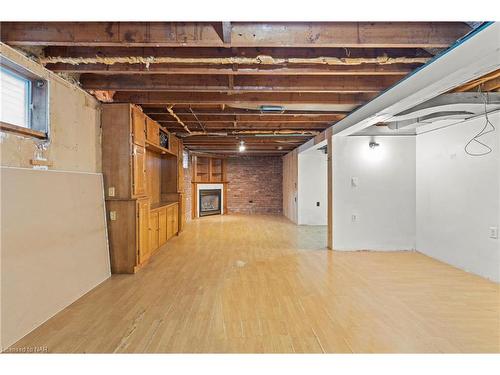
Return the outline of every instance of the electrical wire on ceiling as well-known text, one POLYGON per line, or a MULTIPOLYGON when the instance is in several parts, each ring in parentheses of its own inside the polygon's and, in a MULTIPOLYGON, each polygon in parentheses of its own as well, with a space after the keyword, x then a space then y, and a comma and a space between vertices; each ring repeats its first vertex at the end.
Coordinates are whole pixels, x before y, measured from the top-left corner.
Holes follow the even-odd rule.
POLYGON ((484 103, 484 109, 485 123, 482 129, 465 145, 464 150, 468 155, 473 156, 484 156, 492 152, 494 150, 490 146, 483 142, 478 139, 487 134, 494 132, 496 128, 493 123, 489 119, 487 110, 488 98, 487 93, 482 93, 484 92, 479 91, 482 96, 484 103), (481 145, 486 151, 480 152, 471 152, 468 150, 469 146, 474 143, 481 145))

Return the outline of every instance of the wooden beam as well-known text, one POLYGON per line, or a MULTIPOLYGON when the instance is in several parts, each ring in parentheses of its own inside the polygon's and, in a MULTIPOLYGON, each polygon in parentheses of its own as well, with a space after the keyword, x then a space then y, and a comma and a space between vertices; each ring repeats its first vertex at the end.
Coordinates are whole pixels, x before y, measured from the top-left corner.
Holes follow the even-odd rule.
POLYGON ((169 57, 183 59, 184 63, 190 61, 200 63, 199 59, 214 59, 220 64, 230 58, 259 58, 259 64, 266 63, 262 56, 270 56, 275 59, 289 61, 296 59, 306 60, 327 57, 343 59, 348 58, 375 58, 383 56, 394 59, 405 58, 432 58, 433 55, 419 48, 379 48, 375 47, 350 49, 342 47, 328 48, 318 48, 312 47, 302 48, 294 46, 293 48, 280 46, 276 47, 243 47, 230 49, 218 47, 132 47, 114 46, 110 47, 96 46, 88 47, 77 45, 73 46, 49 46, 44 48, 45 59, 40 60, 45 63, 67 59, 90 58, 98 57, 107 58, 138 56, 157 58, 169 57))
POLYGON ((400 77, 396 76, 310 76, 306 77, 298 76, 236 76, 232 80, 227 77, 218 75, 132 75, 109 75, 85 74, 80 77, 80 81, 84 89, 91 90, 134 91, 145 91, 208 92, 222 92, 226 91, 235 92, 324 92, 351 93, 370 92, 377 93, 396 83, 400 77))
POLYGON ((214 28, 217 33, 223 44, 229 47, 231 43, 231 23, 229 22, 217 22, 215 23, 214 24, 214 28))
MULTIPOLYGON (((314 23, 293 22, 234 22, 230 34, 230 47, 345 47, 349 48, 370 47, 436 48, 448 46, 471 30, 467 24, 460 22, 323 22, 314 23)), ((220 38, 212 23, 206 22, 3 22, 1 29, 1 40, 11 45, 113 46, 117 45, 128 46, 200 46, 221 47, 225 46, 224 37, 220 38)))
POLYGON ((259 105, 263 104, 274 105, 302 105, 306 104, 317 105, 327 105, 358 106, 365 103, 376 95, 369 93, 357 94, 317 93, 263 93, 237 94, 231 95, 224 93, 200 92, 195 93, 185 92, 149 92, 127 91, 118 91, 112 99, 116 102, 126 102, 138 104, 197 104, 204 103, 208 104, 245 105, 259 105))
MULTIPOLYGON (((231 116, 214 114, 210 115, 203 114, 203 115, 196 113, 197 119, 189 114, 180 113, 177 109, 176 113, 183 122, 188 123, 195 123, 198 121, 209 124, 226 122, 231 123, 235 121, 239 123, 264 123, 268 122, 289 123, 317 123, 334 122, 344 118, 347 114, 335 114, 313 115, 283 115, 279 116, 262 114, 263 115, 235 115, 231 116)), ((170 115, 164 114, 155 114, 147 113, 151 118, 157 121, 166 122, 175 121, 170 115)))
MULTIPOLYGON (((199 116, 207 116, 208 118, 219 117, 232 117, 237 116, 242 120, 255 117, 256 116, 263 116, 266 118, 275 118, 279 117, 283 118, 290 117, 304 116, 304 118, 312 119, 323 116, 345 116, 347 112, 323 111, 297 111, 285 110, 281 112, 263 112, 257 109, 248 109, 228 107, 221 109, 220 106, 206 105, 202 105, 176 105, 176 112, 179 116, 190 115, 190 107, 192 107, 199 116)), ((157 105, 145 105, 141 107, 145 113, 149 115, 167 114, 168 112, 165 106, 157 105)))
POLYGON ((377 64, 347 65, 326 65, 278 66, 261 66, 239 65, 235 67, 226 65, 180 64, 130 64, 118 63, 110 65, 102 64, 79 64, 57 63, 50 63, 45 65, 46 68, 55 72, 66 73, 78 73, 83 74, 87 73, 120 75, 131 74, 170 74, 177 75, 181 74, 208 75, 331 75, 335 76, 339 75, 343 76, 360 75, 387 75, 404 76, 423 64, 418 63, 416 64, 387 64, 383 65, 377 64))
POLYGON ((447 47, 461 37, 468 33, 471 29, 466 23, 440 22, 332 22, 328 23, 322 22, 312 23, 290 22, 256 23, 235 23, 233 27, 232 46, 270 46, 311 47, 315 46, 328 47, 345 47, 349 48, 360 47, 413 47, 424 48, 447 47))
MULTIPOLYGON (((305 122, 297 123, 280 123, 276 122, 254 123, 240 123, 236 123, 236 128, 240 130, 245 129, 293 129, 316 130, 322 130, 327 128, 333 124, 328 122, 320 123, 309 123, 305 122)), ((235 128, 234 123, 206 123, 199 127, 207 130, 222 129, 227 129, 231 130, 235 128)), ((172 122, 165 123, 166 122, 159 122, 163 127, 170 128, 176 128, 180 126, 176 123, 172 122)), ((197 128, 200 125, 197 123, 185 123, 191 129, 197 128)))
POLYGON ((471 81, 452 90, 452 92, 459 92, 476 91, 480 89, 485 92, 497 90, 499 86, 498 81, 500 77, 500 68, 490 73, 478 78, 471 81))

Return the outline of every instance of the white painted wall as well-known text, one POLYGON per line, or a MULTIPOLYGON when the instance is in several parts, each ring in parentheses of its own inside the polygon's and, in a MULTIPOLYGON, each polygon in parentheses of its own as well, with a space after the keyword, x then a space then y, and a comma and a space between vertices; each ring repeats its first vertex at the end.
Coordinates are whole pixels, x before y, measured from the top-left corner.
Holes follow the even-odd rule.
POLYGON ((334 250, 415 250, 415 190, 416 186, 415 173, 415 137, 376 137, 375 141, 381 145, 375 149, 370 149, 368 145, 372 138, 363 136, 333 136, 334 217, 333 230, 334 250), (358 187, 351 187, 351 177, 357 177, 358 187), (356 215, 357 219, 354 223, 351 215, 356 215))
POLYGON ((327 155, 320 151, 316 150, 310 150, 302 153, 298 155, 298 224, 303 225, 327 225, 327 155), (319 201, 319 207, 316 205, 319 201))
POLYGON ((416 136, 417 147, 416 170, 417 178, 416 201, 417 205, 416 216, 416 242, 418 251, 465 270, 496 281, 500 281, 500 250, 499 239, 489 239, 489 227, 498 226, 500 219, 500 183, 499 140, 500 114, 489 117, 496 126, 498 131, 485 136, 481 139, 491 145, 494 151, 489 155, 481 157, 468 156, 464 151, 464 145, 484 126, 484 117, 416 136))

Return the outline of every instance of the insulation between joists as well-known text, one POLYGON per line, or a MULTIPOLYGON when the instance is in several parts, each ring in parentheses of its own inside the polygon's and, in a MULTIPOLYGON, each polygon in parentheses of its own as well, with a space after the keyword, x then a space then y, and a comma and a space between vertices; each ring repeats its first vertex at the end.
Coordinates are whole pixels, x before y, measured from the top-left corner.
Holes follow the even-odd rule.
POLYGON ((44 57, 39 59, 42 64, 48 64, 63 63, 72 65, 89 64, 102 64, 106 65, 121 64, 144 64, 148 67, 151 64, 198 64, 221 65, 275 65, 298 64, 339 65, 350 65, 373 64, 385 65, 394 64, 424 64, 430 59, 426 57, 399 57, 395 58, 386 56, 381 56, 373 58, 347 58, 327 57, 305 58, 275 58, 265 55, 260 55, 254 58, 244 57, 208 58, 161 57, 145 56, 107 57, 44 57))

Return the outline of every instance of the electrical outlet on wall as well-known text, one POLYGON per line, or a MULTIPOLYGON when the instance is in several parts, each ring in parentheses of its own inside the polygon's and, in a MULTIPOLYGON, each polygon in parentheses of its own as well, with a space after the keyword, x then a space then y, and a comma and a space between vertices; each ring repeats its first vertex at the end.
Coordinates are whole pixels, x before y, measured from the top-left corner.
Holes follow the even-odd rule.
POLYGON ((359 182, 358 177, 351 177, 350 184, 351 182, 351 188, 357 188, 359 184, 359 182))
POLYGON ((109 216, 110 216, 110 220, 113 221, 115 221, 117 217, 116 211, 110 211, 109 216))
POLYGON ((351 217, 351 221, 354 222, 358 222, 359 220, 359 216, 356 214, 352 214, 351 217))
POLYGON ((108 190, 108 196, 110 197, 114 197, 115 195, 115 187, 109 187, 108 190))
POLYGON ((496 239, 498 239, 498 227, 494 226, 489 228, 489 238, 496 239))

